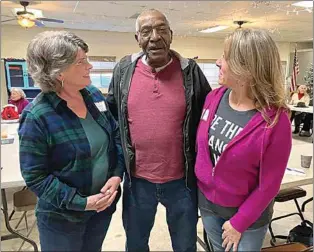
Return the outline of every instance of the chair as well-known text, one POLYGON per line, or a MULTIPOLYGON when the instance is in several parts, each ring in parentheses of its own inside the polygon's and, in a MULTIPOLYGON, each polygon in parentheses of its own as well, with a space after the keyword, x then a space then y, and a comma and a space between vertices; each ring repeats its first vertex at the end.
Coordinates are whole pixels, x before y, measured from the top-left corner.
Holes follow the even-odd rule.
POLYGON ((310 121, 310 127, 309 131, 310 135, 303 135, 305 131, 303 131, 303 128, 305 117, 302 119, 302 121, 300 125, 300 131, 298 135, 302 137, 303 136, 309 137, 313 135, 313 120, 310 121))
MULTIPOLYGON (((35 210, 35 209, 37 202, 37 198, 35 194, 28 189, 27 188, 24 190, 13 193, 13 202, 14 212, 23 212, 23 213, 16 226, 15 225, 15 229, 17 229, 24 217, 27 231, 26 238, 27 236, 28 238, 36 224, 36 219, 30 228, 29 230, 28 225, 27 217, 26 215, 28 211, 35 210)), ((25 241, 23 241, 18 250, 19 251, 20 251, 25 241)))
POLYGON ((272 224, 274 221, 289 217, 294 215, 298 215, 301 219, 303 223, 305 220, 300 207, 297 200, 299 198, 306 196, 306 191, 299 187, 294 187, 296 188, 292 188, 282 189, 275 198, 275 202, 284 202, 292 200, 294 201, 297 208, 298 212, 296 212, 277 217, 272 219, 269 224, 269 229, 271 237, 270 244, 275 247, 276 239, 283 239, 287 240, 288 236, 280 235, 274 235, 274 233, 272 229, 272 224))
POLYGON ((300 252, 313 252, 313 246, 312 246, 310 247, 309 247, 306 249, 300 252))
MULTIPOLYGON (((314 251, 312 250, 307 250, 311 248, 308 248, 304 245, 300 243, 287 243, 289 244, 284 244, 271 247, 262 248, 261 252, 295 252, 299 252, 314 251)), ((313 249, 313 246, 312 248, 313 249)))
POLYGON ((205 228, 203 230, 203 236, 204 242, 206 246, 206 251, 209 252, 214 252, 214 250, 211 243, 208 239, 208 238, 205 228))
MULTIPOLYGON (((210 242, 208 239, 207 234, 205 228, 203 228, 203 241, 198 235, 197 237, 197 241, 203 249, 207 252, 212 252, 214 251, 210 242)), ((200 214, 198 214, 198 218, 201 218, 200 214)))
POLYGON ((306 204, 307 204, 312 201, 313 201, 313 197, 312 197, 307 200, 303 202, 302 207, 301 208, 303 213, 305 210, 305 208, 306 204))

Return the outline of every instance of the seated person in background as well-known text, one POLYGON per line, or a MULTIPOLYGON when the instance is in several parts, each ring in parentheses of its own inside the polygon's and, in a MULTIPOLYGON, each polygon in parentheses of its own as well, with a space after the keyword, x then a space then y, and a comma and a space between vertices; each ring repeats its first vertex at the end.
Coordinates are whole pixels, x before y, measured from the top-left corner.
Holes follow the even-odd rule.
MULTIPOLYGON (((293 94, 292 96, 289 104, 293 105, 297 105, 300 102, 302 102, 306 105, 304 106, 309 106, 310 101, 310 97, 307 93, 307 86, 305 85, 300 85, 297 90, 298 92, 293 94)), ((297 135, 300 131, 300 126, 302 122, 302 118, 304 117, 304 113, 293 111, 292 110, 291 117, 291 122, 292 122, 294 118, 295 122, 295 129, 293 133, 297 135)))
POLYGON ((9 104, 12 104, 16 106, 18 110, 18 113, 21 114, 23 110, 29 103, 29 102, 26 98, 26 96, 23 90, 19 88, 12 88, 11 91, 10 99, 9 100, 9 104))
POLYGON ((308 93, 307 92, 307 86, 305 85, 300 85, 297 90, 297 92, 292 95, 291 98, 290 103, 288 103, 292 105, 296 105, 300 102, 304 102, 305 104, 305 106, 309 106, 310 101, 310 97, 308 93))

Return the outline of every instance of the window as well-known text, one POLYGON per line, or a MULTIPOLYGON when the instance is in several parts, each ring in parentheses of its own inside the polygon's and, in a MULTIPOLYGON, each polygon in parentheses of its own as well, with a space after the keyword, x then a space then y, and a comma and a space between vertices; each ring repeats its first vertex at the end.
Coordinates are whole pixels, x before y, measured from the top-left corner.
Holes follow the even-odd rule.
POLYGON ((113 70, 116 63, 116 59, 115 57, 107 56, 89 56, 89 60, 93 67, 90 74, 91 78, 92 84, 93 85, 99 88, 103 93, 107 93, 112 76, 113 70))
POLYGON ((216 60, 212 59, 200 59, 196 61, 203 72, 207 80, 212 88, 214 88, 218 87, 219 72, 219 68, 216 65, 216 60))
POLYGON ((112 73, 92 73, 90 74, 91 80, 93 85, 99 88, 109 88, 110 80, 111 82, 112 73))
MULTIPOLYGON (((196 61, 200 67, 204 74, 207 80, 212 88, 216 88, 219 87, 218 81, 219 79, 219 69, 216 65, 216 60, 212 59, 198 59, 196 61)), ((287 62, 285 61, 281 61, 284 77, 286 74, 286 68, 287 62)))

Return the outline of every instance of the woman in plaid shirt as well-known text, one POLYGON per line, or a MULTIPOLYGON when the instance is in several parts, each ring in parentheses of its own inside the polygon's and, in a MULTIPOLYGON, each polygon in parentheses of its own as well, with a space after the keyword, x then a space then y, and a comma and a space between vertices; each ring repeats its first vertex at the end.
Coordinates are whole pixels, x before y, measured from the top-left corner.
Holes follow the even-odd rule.
POLYGON ((20 143, 20 161, 21 171, 27 185, 38 197, 36 213, 42 251, 100 251, 113 214, 116 208, 116 204, 120 197, 120 183, 122 179, 125 167, 117 124, 108 110, 107 103, 99 90, 91 85, 90 72, 92 67, 87 58, 88 46, 82 39, 71 33, 64 31, 50 31, 41 33, 32 40, 28 47, 27 54, 27 62, 29 71, 36 84, 40 86, 42 91, 24 111, 22 115, 19 131, 20 143))

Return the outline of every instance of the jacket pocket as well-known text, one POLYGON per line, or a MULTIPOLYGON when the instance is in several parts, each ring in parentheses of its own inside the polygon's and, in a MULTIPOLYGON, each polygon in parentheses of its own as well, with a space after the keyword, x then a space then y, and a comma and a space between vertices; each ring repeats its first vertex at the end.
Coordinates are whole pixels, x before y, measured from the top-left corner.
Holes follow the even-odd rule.
POLYGON ((206 164, 203 154, 199 154, 201 153, 199 152, 196 159, 195 168, 195 173, 198 181, 199 181, 204 184, 209 184, 209 183, 211 179, 211 172, 210 168, 206 164))

